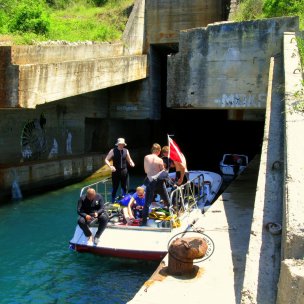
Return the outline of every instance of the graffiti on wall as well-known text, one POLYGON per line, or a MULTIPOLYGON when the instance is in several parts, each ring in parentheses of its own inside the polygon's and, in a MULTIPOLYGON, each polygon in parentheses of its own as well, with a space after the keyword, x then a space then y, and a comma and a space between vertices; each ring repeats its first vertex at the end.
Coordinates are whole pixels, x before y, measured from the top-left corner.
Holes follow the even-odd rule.
POLYGON ((53 142, 53 144, 48 156, 48 159, 56 158, 58 155, 58 144, 56 139, 54 137, 53 142))
POLYGON ((72 134, 71 132, 67 130, 66 146, 66 153, 69 155, 73 154, 72 153, 72 134))
POLYGON ((265 93, 253 94, 239 94, 235 93, 237 94, 223 94, 222 97, 214 100, 215 101, 213 102, 222 107, 226 107, 245 108, 265 108, 266 104, 266 95, 265 93))
POLYGON ((46 140, 44 127, 46 123, 45 115, 42 113, 39 119, 34 119, 27 122, 24 126, 21 133, 21 153, 23 159, 39 159, 46 150, 46 140))

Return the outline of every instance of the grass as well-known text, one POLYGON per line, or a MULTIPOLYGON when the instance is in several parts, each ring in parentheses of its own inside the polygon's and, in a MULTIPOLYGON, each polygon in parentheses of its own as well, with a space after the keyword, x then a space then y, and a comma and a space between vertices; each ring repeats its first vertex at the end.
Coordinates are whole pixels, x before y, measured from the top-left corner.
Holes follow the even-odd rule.
POLYGON ((76 6, 63 10, 52 12, 50 16, 51 25, 49 39, 54 40, 81 41, 89 40, 92 41, 114 41, 120 39, 128 19, 131 9, 130 9, 134 1, 127 0, 121 2, 119 6, 114 6, 112 2, 102 7, 94 7, 76 6))
POLYGON ((19 45, 26 44, 33 44, 44 41, 55 40, 62 40, 70 42, 88 41, 101 42, 109 41, 113 42, 121 39, 124 30, 133 6, 135 0, 109 0, 103 5, 99 7, 89 3, 85 0, 78 0, 73 3, 64 9, 60 9, 48 8, 50 29, 47 35, 38 35, 30 32, 26 33, 16 33, 2 32, 0 36, 0 44, 15 44, 19 45))

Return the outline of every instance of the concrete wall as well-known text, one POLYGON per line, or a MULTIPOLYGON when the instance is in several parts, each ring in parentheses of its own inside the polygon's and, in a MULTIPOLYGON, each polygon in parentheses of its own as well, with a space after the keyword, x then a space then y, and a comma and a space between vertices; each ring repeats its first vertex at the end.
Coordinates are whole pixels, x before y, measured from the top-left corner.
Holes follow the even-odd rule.
POLYGON ((256 191, 254 203, 254 209, 252 219, 248 252, 246 256, 246 265, 242 291, 241 303, 246 304, 256 303, 263 304, 275 304, 277 291, 277 283, 279 279, 279 273, 281 257, 280 250, 281 235, 279 228, 277 234, 272 232, 268 227, 273 224, 279 227, 282 223, 282 211, 284 175, 283 169, 284 147, 284 131, 282 127, 284 124, 284 119, 283 112, 284 106, 282 101, 284 96, 281 89, 284 84, 282 57, 271 58, 267 74, 268 78, 268 85, 264 132, 256 191))
POLYGON ((126 83, 146 78, 147 76, 147 56, 143 55, 124 55, 123 43, 115 44, 102 43, 104 44, 52 45, 22 46, 0 47, 1 54, 0 67, 0 78, 1 82, 0 93, 0 107, 5 108, 15 107, 30 108, 34 108, 38 105, 53 101, 126 83))
POLYGON ((98 91, 98 92, 65 99, 65 100, 43 105, 33 109, 6 109, 0 111, 0 127, 2 134, 0 141, 0 164, 20 163, 20 161, 48 159, 54 157, 60 157, 68 155, 77 155, 86 152, 85 145, 85 118, 105 119, 108 114, 108 96, 107 91, 98 91), (69 132, 71 137, 71 149, 67 152, 67 144, 69 132), (57 152, 51 152, 54 144, 54 139, 57 144, 57 152), (45 119, 43 124, 40 119, 45 119), (79 111, 80 107, 83 110, 79 111))
POLYGON ((16 107, 18 104, 18 85, 19 81, 18 72, 18 67, 11 64, 11 47, 7 46, 2 46, 0 49, 0 107, 16 107))
POLYGON ((147 74, 147 57, 144 55, 123 55, 123 49, 121 44, 100 44, 98 45, 43 46, 22 46, 0 47, 2 59, 4 59, 0 67, 0 72, 2 84, 0 88, 0 105, 2 108, 7 107, 14 107, 33 108, 37 105, 61 99, 126 83, 146 78, 147 74))
POLYGON ((146 53, 145 36, 145 0, 135 0, 134 6, 130 15, 122 38, 124 46, 124 54, 136 54, 140 55, 146 53))
POLYGON ((40 162, 23 164, 6 168, 0 168, 0 186, 1 190, 0 195, 0 203, 7 202, 11 199, 12 195, 13 183, 16 182, 21 191, 21 194, 25 193, 30 194, 34 192, 41 191, 41 189, 50 189, 54 187, 59 187, 72 182, 78 181, 92 174, 99 169, 104 162, 105 155, 97 154, 95 155, 76 157, 72 157, 69 159, 57 160, 45 162, 40 162))
POLYGON ((134 56, 114 57, 104 59, 84 60, 56 63, 23 65, 19 67, 19 98, 18 107, 34 108, 37 104, 41 104, 52 101, 110 87, 129 82, 141 79, 146 78, 147 74, 147 60, 146 56, 134 56))
POLYGON ((168 60, 167 107, 213 109, 265 109, 266 102, 268 69, 270 57, 282 56, 283 31, 294 31, 298 29, 298 17, 286 17, 236 23, 225 23, 209 25, 205 28, 200 28, 185 30, 180 33, 180 42, 179 53, 169 56, 168 60))
POLYGON ((285 84, 285 140, 284 163, 285 173, 283 230, 282 237, 282 258, 280 278, 278 286, 278 293, 277 304, 291 303, 298 304, 303 303, 304 295, 304 264, 303 260, 304 256, 304 232, 303 228, 304 210, 304 202, 303 204, 304 190, 303 184, 304 176, 304 164, 303 157, 304 145, 302 137, 304 130, 303 112, 296 109, 299 102, 303 102, 303 78, 300 60, 295 33, 285 33, 284 38, 284 62, 285 84))
POLYGON ((223 20, 222 17, 223 0, 193 0, 189 1, 179 0, 146 0, 146 38, 148 44, 156 44, 179 43, 180 30, 206 26, 210 23, 223 20))

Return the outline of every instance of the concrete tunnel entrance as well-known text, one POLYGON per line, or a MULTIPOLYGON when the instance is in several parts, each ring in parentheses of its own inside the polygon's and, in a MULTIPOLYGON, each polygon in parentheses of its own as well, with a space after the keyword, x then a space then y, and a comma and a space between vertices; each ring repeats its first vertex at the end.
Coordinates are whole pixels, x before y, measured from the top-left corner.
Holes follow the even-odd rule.
POLYGON ((178 52, 178 45, 151 45, 152 62, 158 62, 160 79, 161 93, 161 116, 160 127, 156 128, 161 132, 160 137, 165 136, 162 134, 172 134, 186 157, 189 169, 195 170, 199 169, 217 171, 219 170, 219 163, 224 153, 238 153, 248 155, 250 161, 255 155, 260 153, 262 143, 264 127, 264 121, 241 121, 228 119, 228 110, 175 109, 169 109, 166 105, 167 77, 167 54, 178 52))

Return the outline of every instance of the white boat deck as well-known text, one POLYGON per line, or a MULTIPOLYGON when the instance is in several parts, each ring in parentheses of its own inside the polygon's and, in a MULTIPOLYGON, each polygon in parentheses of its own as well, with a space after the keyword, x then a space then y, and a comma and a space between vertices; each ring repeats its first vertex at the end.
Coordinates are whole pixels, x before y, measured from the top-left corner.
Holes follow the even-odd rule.
MULTIPOLYGON (((136 249, 140 246, 140 251, 151 251, 166 252, 168 247, 168 240, 175 235, 182 232, 194 221, 198 219, 201 212, 200 210, 196 210, 196 212, 192 212, 190 216, 185 215, 181 218, 183 223, 181 226, 173 229, 167 228, 158 229, 157 227, 125 226, 121 226, 121 227, 113 225, 104 230, 96 247, 93 245, 91 246, 97 248, 99 247, 118 250, 126 250, 131 248, 136 249), (133 231, 134 230, 142 232, 139 234, 133 231)), ((87 239, 78 225, 76 228, 77 229, 71 242, 81 245, 87 245, 87 239), (80 239, 77 239, 78 235, 80 239)), ((97 229, 96 227, 92 228, 93 236, 97 229)))

